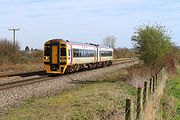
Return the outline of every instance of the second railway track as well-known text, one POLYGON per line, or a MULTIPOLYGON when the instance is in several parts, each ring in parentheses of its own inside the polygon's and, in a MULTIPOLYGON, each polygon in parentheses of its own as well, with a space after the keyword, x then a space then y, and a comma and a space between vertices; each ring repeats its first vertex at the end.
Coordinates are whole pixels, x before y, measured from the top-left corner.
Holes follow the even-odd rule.
POLYGON ((44 70, 40 70, 38 71, 34 71, 20 72, 10 73, 4 74, 0 74, 0 78, 7 77, 11 77, 15 76, 26 77, 34 75, 45 75, 45 71, 44 70))

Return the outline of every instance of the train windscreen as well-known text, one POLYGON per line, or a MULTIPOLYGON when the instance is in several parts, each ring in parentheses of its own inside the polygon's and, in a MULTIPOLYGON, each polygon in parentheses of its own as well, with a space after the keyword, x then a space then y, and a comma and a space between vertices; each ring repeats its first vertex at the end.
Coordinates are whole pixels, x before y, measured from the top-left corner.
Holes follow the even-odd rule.
POLYGON ((48 46, 46 45, 44 49, 44 56, 50 56, 50 46, 48 46))

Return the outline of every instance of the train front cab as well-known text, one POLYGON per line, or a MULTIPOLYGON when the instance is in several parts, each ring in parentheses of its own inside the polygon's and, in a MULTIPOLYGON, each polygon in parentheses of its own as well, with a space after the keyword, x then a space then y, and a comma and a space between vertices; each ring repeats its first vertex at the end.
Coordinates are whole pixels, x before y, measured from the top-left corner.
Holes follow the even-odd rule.
POLYGON ((45 69, 48 74, 64 74, 65 70, 67 66, 66 63, 67 65, 67 47, 66 42, 65 42, 62 40, 51 40, 47 42, 46 42, 44 46, 44 61, 45 69))

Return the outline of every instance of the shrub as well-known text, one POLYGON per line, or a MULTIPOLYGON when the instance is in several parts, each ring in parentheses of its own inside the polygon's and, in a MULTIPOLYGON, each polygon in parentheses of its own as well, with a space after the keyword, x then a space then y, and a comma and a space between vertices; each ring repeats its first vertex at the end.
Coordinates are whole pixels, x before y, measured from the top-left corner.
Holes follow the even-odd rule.
POLYGON ((151 67, 156 67, 164 65, 164 60, 165 56, 171 52, 172 48, 171 38, 170 35, 166 29, 165 26, 157 25, 142 25, 144 26, 139 26, 136 31, 132 37, 132 41, 134 42, 134 49, 138 51, 140 55, 140 59, 144 60, 144 62, 148 65, 153 66, 151 67))
POLYGON ((27 51, 21 51, 20 63, 27 63, 25 64, 30 63, 43 63, 43 51, 41 50, 37 50, 35 51, 31 51, 25 52, 27 51))
POLYGON ((19 50, 20 48, 18 42, 14 43, 9 41, 6 39, 1 39, 0 42, 0 62, 3 63, 18 63, 19 57, 20 55, 19 50))
POLYGON ((127 48, 116 48, 118 49, 114 49, 114 54, 115 58, 128 58, 135 57, 135 53, 131 50, 127 48))

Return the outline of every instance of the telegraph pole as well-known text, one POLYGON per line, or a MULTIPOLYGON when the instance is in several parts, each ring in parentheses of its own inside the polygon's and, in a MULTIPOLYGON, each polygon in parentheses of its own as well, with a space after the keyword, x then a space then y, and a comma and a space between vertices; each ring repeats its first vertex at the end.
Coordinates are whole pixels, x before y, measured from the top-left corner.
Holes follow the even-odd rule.
POLYGON ((13 42, 15 46, 15 40, 16 42, 15 38, 16 36, 15 35, 16 31, 19 31, 21 29, 19 28, 9 28, 9 31, 13 31, 13 42))

